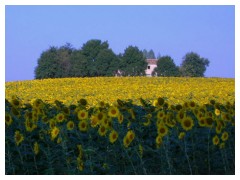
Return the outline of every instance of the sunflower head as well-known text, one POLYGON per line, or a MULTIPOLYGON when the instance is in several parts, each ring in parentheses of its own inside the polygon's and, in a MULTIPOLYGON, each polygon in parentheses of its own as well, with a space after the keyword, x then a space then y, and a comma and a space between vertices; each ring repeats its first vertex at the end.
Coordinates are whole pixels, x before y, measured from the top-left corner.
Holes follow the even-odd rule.
POLYGON ((179 139, 181 140, 185 137, 186 133, 185 132, 181 132, 178 136, 179 139))
POLYGON ((60 131, 60 129, 59 128, 55 126, 51 131, 51 139, 54 140, 58 135, 60 131))
POLYGON ((80 106, 86 107, 88 103, 87 104, 87 100, 82 98, 82 99, 79 100, 78 103, 80 106))
POLYGON ((64 121, 65 119, 65 117, 63 113, 59 113, 58 115, 57 113, 56 120, 56 121, 60 123, 64 121))
POLYGON ((125 136, 123 140, 124 147, 127 148, 128 148, 131 142, 127 136, 125 136))
POLYGON ((77 113, 78 116, 79 121, 80 120, 84 120, 88 118, 88 112, 85 110, 82 110, 78 111, 78 115, 77 113))
POLYGON ((113 143, 117 140, 118 136, 118 133, 114 130, 113 129, 109 135, 109 140, 112 144, 113 143))
POLYGON ((181 125, 183 129, 187 131, 191 130, 194 125, 194 124, 193 120, 189 117, 184 118, 181 122, 181 125))
POLYGON ((221 137, 222 142, 223 141, 227 141, 229 136, 228 132, 225 131, 225 133, 224 131, 221 137))
POLYGON ((162 138, 162 136, 160 135, 158 135, 155 140, 156 142, 157 147, 158 149, 161 145, 163 141, 162 138))
POLYGON ((124 119, 124 116, 121 114, 118 115, 118 120, 119 124, 123 124, 122 123, 124 119))
POLYGON ((214 122, 212 118, 211 117, 207 117, 206 119, 205 117, 205 126, 211 128, 212 127, 214 122))
POLYGON ((39 152, 39 148, 40 150, 39 145, 36 141, 34 144, 33 151, 34 149, 34 153, 36 156, 39 152))
POLYGON ((217 135, 215 135, 212 140, 214 145, 218 145, 219 143, 219 139, 217 135))
POLYGON ((164 136, 168 134, 168 130, 167 125, 166 127, 163 123, 159 125, 158 128, 158 134, 163 137, 164 136))
POLYGON ((79 122, 78 126, 80 131, 82 132, 86 132, 88 129, 88 122, 85 120, 83 120, 79 122))
POLYGON ((100 127, 99 125, 98 134, 101 136, 105 136, 107 132, 107 128, 105 126, 101 125, 100 127))
POLYGON ((118 117, 119 113, 119 111, 117 107, 113 106, 111 107, 110 107, 108 111, 108 115, 111 117, 118 117))
POLYGON ((11 115, 9 113, 5 113, 5 124, 6 122, 7 126, 10 126, 11 125, 13 121, 11 115))
POLYGON ((23 134, 19 133, 21 132, 17 130, 15 133, 14 140, 15 138, 15 142, 17 146, 24 140, 24 138, 23 134))
POLYGON ((67 125, 67 129, 71 131, 72 130, 73 130, 75 125, 73 121, 68 121, 67 125))

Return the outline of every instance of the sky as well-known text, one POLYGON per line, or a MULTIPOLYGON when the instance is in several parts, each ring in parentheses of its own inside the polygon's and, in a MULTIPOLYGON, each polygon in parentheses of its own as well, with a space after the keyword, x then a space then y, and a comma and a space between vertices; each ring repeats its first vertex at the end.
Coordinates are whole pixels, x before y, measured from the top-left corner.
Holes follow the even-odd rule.
POLYGON ((133 6, 85 6, 81 5, 77 6, 45 6, 5 5, 5 82, 11 81, 30 80, 34 79, 34 70, 37 66, 37 62, 42 52, 47 50, 51 46, 55 46, 59 47, 64 45, 68 42, 75 48, 80 49, 84 43, 92 39, 99 39, 103 41, 108 41, 110 47, 116 54, 123 53, 126 48, 130 45, 136 46, 141 50, 145 49, 154 51, 156 56, 160 54, 162 56, 168 55, 172 57, 176 65, 180 65, 185 54, 189 52, 194 52, 209 60, 210 64, 205 73, 205 77, 212 77, 235 78, 235 7, 227 5, 222 6, 214 5, 196 5, 186 6, 182 5, 168 6, 163 5, 133 6))

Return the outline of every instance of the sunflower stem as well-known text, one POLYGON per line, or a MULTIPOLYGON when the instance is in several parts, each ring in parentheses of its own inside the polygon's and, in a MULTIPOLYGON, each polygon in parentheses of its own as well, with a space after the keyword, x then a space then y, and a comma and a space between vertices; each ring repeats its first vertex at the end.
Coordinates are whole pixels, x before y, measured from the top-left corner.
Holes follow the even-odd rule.
POLYGON ((190 173, 192 176, 192 170, 189 158, 187 151, 186 142, 185 137, 184 139, 184 149, 185 155, 187 159, 188 164, 190 173))
MULTIPOLYGON (((171 174, 172 176, 171 165, 169 159, 167 147, 166 148, 163 142, 163 145, 166 157, 169 169, 170 176, 171 174)), ((168 135, 167 137, 167 145, 168 143, 168 135)))
POLYGON ((208 138, 208 157, 207 155, 208 159, 208 174, 212 173, 211 172, 210 158, 210 135, 211 129, 209 129, 208 138))

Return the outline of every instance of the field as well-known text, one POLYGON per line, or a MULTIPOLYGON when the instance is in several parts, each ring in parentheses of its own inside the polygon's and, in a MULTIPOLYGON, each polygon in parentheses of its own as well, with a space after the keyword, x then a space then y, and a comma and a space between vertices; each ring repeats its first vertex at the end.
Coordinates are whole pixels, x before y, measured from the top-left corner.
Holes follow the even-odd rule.
POLYGON ((235 174, 235 80, 219 78, 186 78, 112 77, 106 78, 77 78, 55 79, 9 82, 5 83, 5 121, 6 125, 5 132, 5 156, 6 174, 235 174))

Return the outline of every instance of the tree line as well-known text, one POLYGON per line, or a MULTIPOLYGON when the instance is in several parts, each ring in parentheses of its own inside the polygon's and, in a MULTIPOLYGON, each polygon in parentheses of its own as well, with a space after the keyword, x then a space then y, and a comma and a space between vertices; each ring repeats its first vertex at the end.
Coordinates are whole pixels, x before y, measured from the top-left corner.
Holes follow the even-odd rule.
MULTIPOLYGON (((101 40, 94 39, 88 41, 79 49, 73 48, 71 44, 67 43, 60 47, 51 47, 45 51, 43 51, 39 57, 37 66, 34 71, 36 79, 53 78, 76 77, 87 77, 110 76, 146 76, 145 71, 148 65, 146 58, 155 59, 155 55, 152 50, 148 51, 144 49, 142 52, 137 46, 129 46, 125 49, 123 54, 116 55, 109 46, 107 41, 102 42, 101 40)), ((158 56, 157 66, 152 73, 153 76, 172 76, 176 77, 180 76, 197 77, 203 77, 207 66, 209 66, 209 60, 201 57, 196 53, 190 52, 185 55, 180 66, 176 66, 173 59, 169 56, 158 56)))

